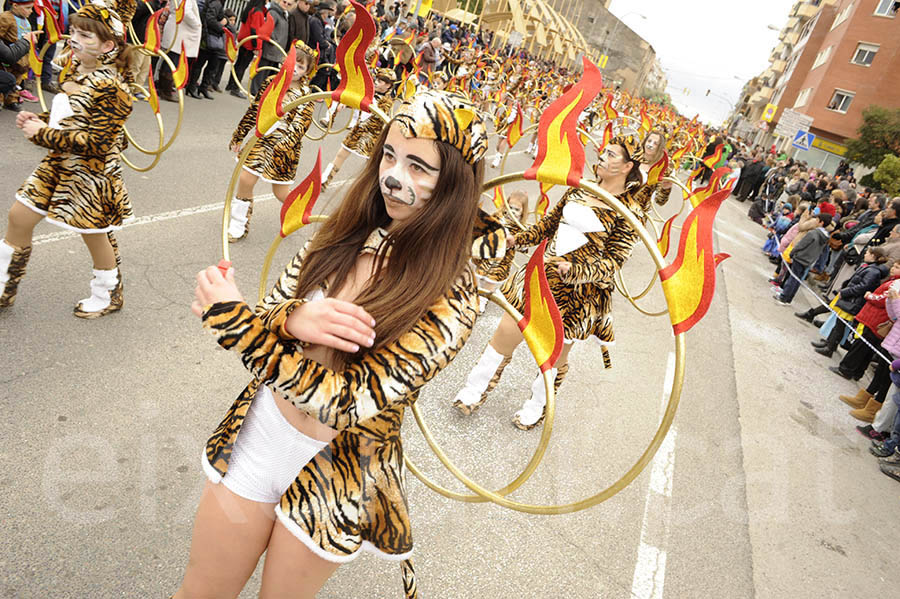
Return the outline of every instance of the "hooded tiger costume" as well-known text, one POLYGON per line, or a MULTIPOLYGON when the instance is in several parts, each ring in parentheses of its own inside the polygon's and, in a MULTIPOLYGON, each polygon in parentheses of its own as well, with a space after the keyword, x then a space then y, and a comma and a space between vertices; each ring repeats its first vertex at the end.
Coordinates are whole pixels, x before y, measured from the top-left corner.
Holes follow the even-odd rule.
MULTIPOLYGON (((202 326, 213 333, 222 347, 237 352, 253 377, 206 444, 204 470, 215 483, 227 475, 235 444, 239 442, 242 425, 261 385, 270 386, 299 409, 337 431, 337 436, 305 465, 281 497, 275 512, 284 526, 318 556, 337 563, 351 560, 363 549, 372 550, 383 558, 403 561, 404 590, 409 599, 418 596, 411 562, 412 540, 405 489, 400 432, 405 407, 415 401, 422 386, 451 361, 469 337, 477 314, 478 297, 473 268, 466 268, 442 296, 438 297, 412 328, 393 343, 372 352, 336 371, 304 357, 303 348, 286 332, 284 326, 291 311, 306 300, 296 298, 305 249, 290 262, 269 294, 253 309, 243 302, 220 302, 205 309, 202 326)), ((470 164, 480 159, 486 148, 485 127, 468 103, 456 96, 426 91, 404 104, 394 121, 408 137, 443 140, 456 147, 470 164)), ((474 250, 479 259, 492 259, 505 249, 505 230, 485 214, 476 224, 474 250)), ((359 250, 360 254, 389 251, 388 232, 376 228, 359 250)))
MULTIPOLYGON (((124 125, 132 110, 132 97, 126 82, 127 72, 120 72, 117 63, 123 47, 124 27, 117 13, 102 3, 91 3, 78 10, 77 17, 105 24, 115 42, 111 50, 96 56, 96 65, 92 70, 73 68, 66 82, 65 91, 54 95, 51 111, 36 115, 45 126, 37 130, 31 138, 32 142, 50 151, 17 191, 16 200, 54 225, 83 234, 107 234, 116 264, 112 270, 94 269, 91 284, 92 295, 76 305, 74 315, 83 318, 96 318, 121 309, 123 302, 118 246, 112 234, 134 216, 123 178, 120 153, 125 144, 124 125)), ((3 287, 0 308, 11 306, 15 300, 18 283, 24 275, 32 247, 17 248, 4 240, 0 245, 0 283, 3 287)))

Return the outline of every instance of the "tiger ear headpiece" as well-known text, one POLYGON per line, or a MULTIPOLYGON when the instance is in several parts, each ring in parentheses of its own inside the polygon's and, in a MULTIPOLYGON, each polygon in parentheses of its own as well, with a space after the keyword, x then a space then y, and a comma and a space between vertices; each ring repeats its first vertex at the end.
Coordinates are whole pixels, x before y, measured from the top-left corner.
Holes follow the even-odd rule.
POLYGON ((404 136, 410 137, 443 141, 458 149, 467 163, 474 164, 484 156, 488 146, 488 137, 485 122, 473 103, 463 96, 458 94, 436 90, 422 89, 400 106, 394 120, 399 125, 404 136))
POLYGON ((375 68, 372 73, 374 79, 386 81, 392 85, 396 82, 396 74, 394 70, 390 68, 375 68))
POLYGON ((309 71, 311 72, 316 64, 319 56, 318 51, 312 48, 302 41, 298 39, 294 43, 297 58, 305 57, 310 67, 309 71))
POLYGON ((105 0, 95 0, 91 3, 86 4, 75 13, 81 17, 102 23, 108 27, 115 37, 121 40, 125 40, 125 29, 120 16, 105 0))

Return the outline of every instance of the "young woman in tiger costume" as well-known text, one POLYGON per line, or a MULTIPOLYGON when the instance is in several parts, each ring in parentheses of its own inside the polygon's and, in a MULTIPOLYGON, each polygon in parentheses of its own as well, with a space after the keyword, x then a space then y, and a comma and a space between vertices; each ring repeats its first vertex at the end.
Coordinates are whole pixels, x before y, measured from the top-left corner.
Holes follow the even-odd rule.
MULTIPOLYGON (((491 292, 497 288, 509 277, 516 252, 515 247, 507 247, 502 257, 496 260, 476 260, 476 273, 481 289, 491 292)), ((522 190, 516 190, 509 194, 504 208, 493 215, 499 221, 506 230, 507 234, 514 235, 522 231, 519 223, 525 224, 528 211, 528 193, 522 190)), ((483 295, 480 299, 479 311, 484 313, 488 300, 483 295)))
POLYGON ((112 233, 133 217, 131 204, 124 184, 119 153, 124 143, 124 125, 132 109, 132 99, 127 83, 131 72, 132 50, 125 42, 125 28, 117 13, 103 4, 86 4, 70 20, 70 37, 68 41, 76 65, 62 86, 62 93, 55 94, 50 113, 19 112, 15 123, 32 142, 49 150, 47 155, 19 189, 9 215, 5 238, 0 244, 0 308, 11 306, 15 300, 18 283, 24 275, 31 252, 33 229, 42 220, 81 234, 92 258, 93 277, 90 283, 91 296, 75 304, 74 315, 91 320, 119 310, 123 307, 122 282, 117 245, 112 233))
MULTIPOLYGON (((312 122, 314 104, 308 103, 297 107, 272 126, 250 151, 239 178, 235 196, 232 200, 228 236, 231 243, 247 237, 253 205, 253 189, 260 178, 271 184, 274 195, 281 202, 285 201, 294 182, 304 136, 312 122)), ((298 39, 295 43, 296 51, 296 61, 292 80, 283 100, 284 105, 312 92, 309 83, 310 71, 316 63, 317 52, 298 39)), ((240 155, 244 138, 255 128, 259 104, 265 92, 277 78, 274 74, 263 83, 235 130, 230 143, 230 150, 240 155)))
MULTIPOLYGON (((570 189, 545 217, 538 222, 510 238, 507 245, 518 248, 535 246, 545 239, 550 239, 544 258, 547 280, 562 317, 566 343, 552 371, 558 391, 568 370, 568 354, 574 341, 592 339, 604 346, 615 342, 610 314, 614 274, 626 261, 640 236, 621 216, 600 200, 578 189, 570 189)), ((617 136, 610 141, 594 166, 599 186, 615 196, 642 220, 646 219, 647 199, 643 194, 639 167, 641 155, 640 148, 632 137, 617 136)), ((478 409, 498 382, 522 336, 514 319, 505 313, 491 341, 467 379, 465 386, 457 395, 452 405, 467 416, 478 409)), ((514 425, 523 430, 534 428, 542 421, 546 399, 543 378, 539 373, 532 385, 532 396, 514 416, 514 425)), ((525 268, 523 266, 500 289, 506 299, 520 312, 524 309, 525 268)))
MULTIPOLYGON (((643 157, 640 167, 645 182, 650 170, 663 156, 666 149, 666 136, 660 129, 653 129, 646 136, 643 143, 643 157)), ((669 163, 664 171, 659 176, 659 180, 655 185, 647 186, 644 192, 648 198, 654 198, 656 203, 661 206, 667 204, 673 183, 661 180, 665 177, 671 176, 673 164, 669 163)))
MULTIPOLYGON (((237 353, 253 377, 206 445, 202 463, 208 479, 196 516, 190 557, 177 599, 237 597, 265 550, 261 597, 312 598, 340 564, 356 558, 362 549, 403 564, 406 597, 418 596, 410 560, 412 541, 404 484, 400 430, 405 407, 416 399, 420 388, 452 360, 470 335, 479 307, 475 275, 470 264, 487 140, 484 122, 463 97, 424 89, 404 104, 378 138, 369 161, 334 214, 287 267, 269 294, 253 310, 241 297, 230 270, 225 277, 213 266, 199 273, 193 311, 223 347, 237 353)), ((505 234, 499 229, 499 251, 505 250, 505 234)))
MULTIPOLYGON (((355 124, 342 142, 341 147, 334 159, 326 167, 322 174, 323 181, 322 192, 326 189, 347 158, 351 153, 364 159, 368 159, 374 146, 384 127, 384 122, 378 117, 372 113, 355 110, 351 119, 355 120, 355 124)), ((388 68, 379 68, 374 70, 374 102, 382 112, 389 115, 393 104, 394 98, 391 92, 395 81, 395 75, 393 70, 388 68)))

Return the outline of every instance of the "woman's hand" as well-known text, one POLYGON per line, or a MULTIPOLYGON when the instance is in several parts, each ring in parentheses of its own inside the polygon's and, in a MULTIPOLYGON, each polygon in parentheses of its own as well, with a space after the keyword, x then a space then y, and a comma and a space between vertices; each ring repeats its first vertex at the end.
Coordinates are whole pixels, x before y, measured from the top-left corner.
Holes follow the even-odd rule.
POLYGON ((31 139, 38 131, 46 126, 41 120, 37 118, 33 118, 26 121, 21 127, 26 138, 31 139))
POLYGON ((359 351, 360 346, 371 347, 375 341, 374 319, 361 307, 353 303, 330 298, 305 303, 291 313, 284 324, 284 328, 290 335, 303 342, 330 347, 344 352, 353 353, 359 351))
POLYGON ((507 242, 507 247, 511 249, 516 247, 516 239, 515 235, 507 235, 506 244, 507 242))
POLYGON ((888 299, 889 299, 893 300, 900 299, 900 294, 897 290, 892 287, 889 287, 887 294, 888 299))
POLYGON ((210 266, 196 275, 197 284, 195 291, 195 299, 191 305, 191 310, 197 316, 201 318, 206 307, 212 304, 231 301, 243 301, 243 298, 234 280, 234 268, 229 268, 226 275, 223 275, 217 266, 210 266))
POLYGON ((565 278, 571 270, 572 267, 572 263, 568 261, 561 261, 556 264, 559 273, 561 277, 565 278))
POLYGON ((865 300, 869 300, 872 296, 872 293, 868 291, 864 293, 864 298, 865 300))
POLYGON ((31 112, 26 111, 22 111, 17 114, 15 123, 17 128, 23 129, 25 123, 31 120, 40 120, 36 114, 31 112))
POLYGON ((241 144, 238 142, 232 142, 229 146, 230 151, 231 151, 236 154, 240 154, 241 148, 241 144))

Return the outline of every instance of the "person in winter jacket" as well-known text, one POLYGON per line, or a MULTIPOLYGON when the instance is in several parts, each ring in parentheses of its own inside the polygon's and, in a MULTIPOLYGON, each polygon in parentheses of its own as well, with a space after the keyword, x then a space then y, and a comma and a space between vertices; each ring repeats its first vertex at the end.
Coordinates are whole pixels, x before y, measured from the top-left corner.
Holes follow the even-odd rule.
MULTIPOLYGON (((178 65, 183 44, 188 63, 189 73, 192 68, 192 64, 198 55, 202 33, 202 21, 197 0, 185 0, 184 18, 180 24, 176 24, 175 12, 177 8, 175 2, 168 2, 169 14, 162 33, 161 44, 163 48, 172 48, 167 54, 174 65, 178 65)), ((167 65, 161 64, 159 70, 157 85, 158 94, 160 98, 167 101, 176 102, 173 75, 167 65)))
POLYGON ((273 22, 273 27, 268 41, 263 41, 261 56, 258 65, 258 72, 251 83, 250 94, 255 96, 264 82, 272 75, 272 71, 262 67, 273 67, 277 69, 280 65, 289 46, 289 28, 288 17, 289 11, 296 5, 296 0, 277 0, 269 4, 268 13, 273 22))
POLYGON ((890 288, 897 288, 900 283, 895 283, 900 276, 900 260, 896 260, 891 266, 888 278, 873 292, 868 292, 863 295, 866 301, 855 318, 856 333, 860 336, 855 340, 850 349, 837 367, 830 367, 831 371, 847 379, 858 380, 862 377, 868 367, 874 353, 873 347, 880 350, 882 340, 886 334, 885 328, 891 321, 888 315, 886 305, 887 293, 890 288))
POLYGON ((803 237, 801 241, 794 244, 791 256, 790 272, 780 293, 776 296, 776 301, 783 305, 789 305, 800 286, 800 282, 805 278, 808 270, 815 262, 828 243, 829 233, 826 229, 831 225, 831 215, 819 213, 811 218, 816 225, 815 229, 803 237))
MULTIPOLYGON (((268 15, 267 4, 266 0, 251 0, 243 9, 240 20, 241 24, 237 36, 238 41, 257 35, 264 36, 270 35, 275 22, 268 15)), ((262 39, 255 39, 241 44, 234 66, 234 74, 226 86, 226 90, 232 95, 241 99, 246 99, 246 95, 240 90, 237 82, 243 79, 244 73, 253 60, 255 52, 261 51, 262 45, 262 39)))
MULTIPOLYGON (((42 31, 34 31, 10 44, 0 38, 0 63, 10 64, 14 64, 28 53, 29 49, 29 40, 33 40, 36 45, 42 31)), ((20 111, 21 109, 17 100, 13 95, 16 89, 16 76, 12 73, 8 72, 4 70, 0 70, 0 97, 9 98, 8 104, 4 99, 4 107, 16 112, 20 111)))
MULTIPOLYGON (((839 292, 832 301, 831 306, 839 317, 847 321, 852 321, 855 316, 861 309, 865 303, 864 293, 876 290, 882 280, 889 275, 888 256, 883 248, 872 248, 866 252, 864 262, 842 286, 839 292)), ((827 357, 831 357, 843 338, 845 327, 839 323, 834 325, 826 340, 811 343, 816 352, 827 357)), ((798 318, 812 323, 815 316, 829 312, 829 307, 823 305, 805 312, 795 313, 798 318)))
POLYGON ((219 90, 214 77, 218 67, 219 51, 224 49, 225 41, 225 27, 227 23, 222 0, 197 0, 203 4, 203 41, 197 59, 192 66, 190 74, 190 81, 186 94, 196 99, 205 98, 212 101, 211 89, 219 90))

